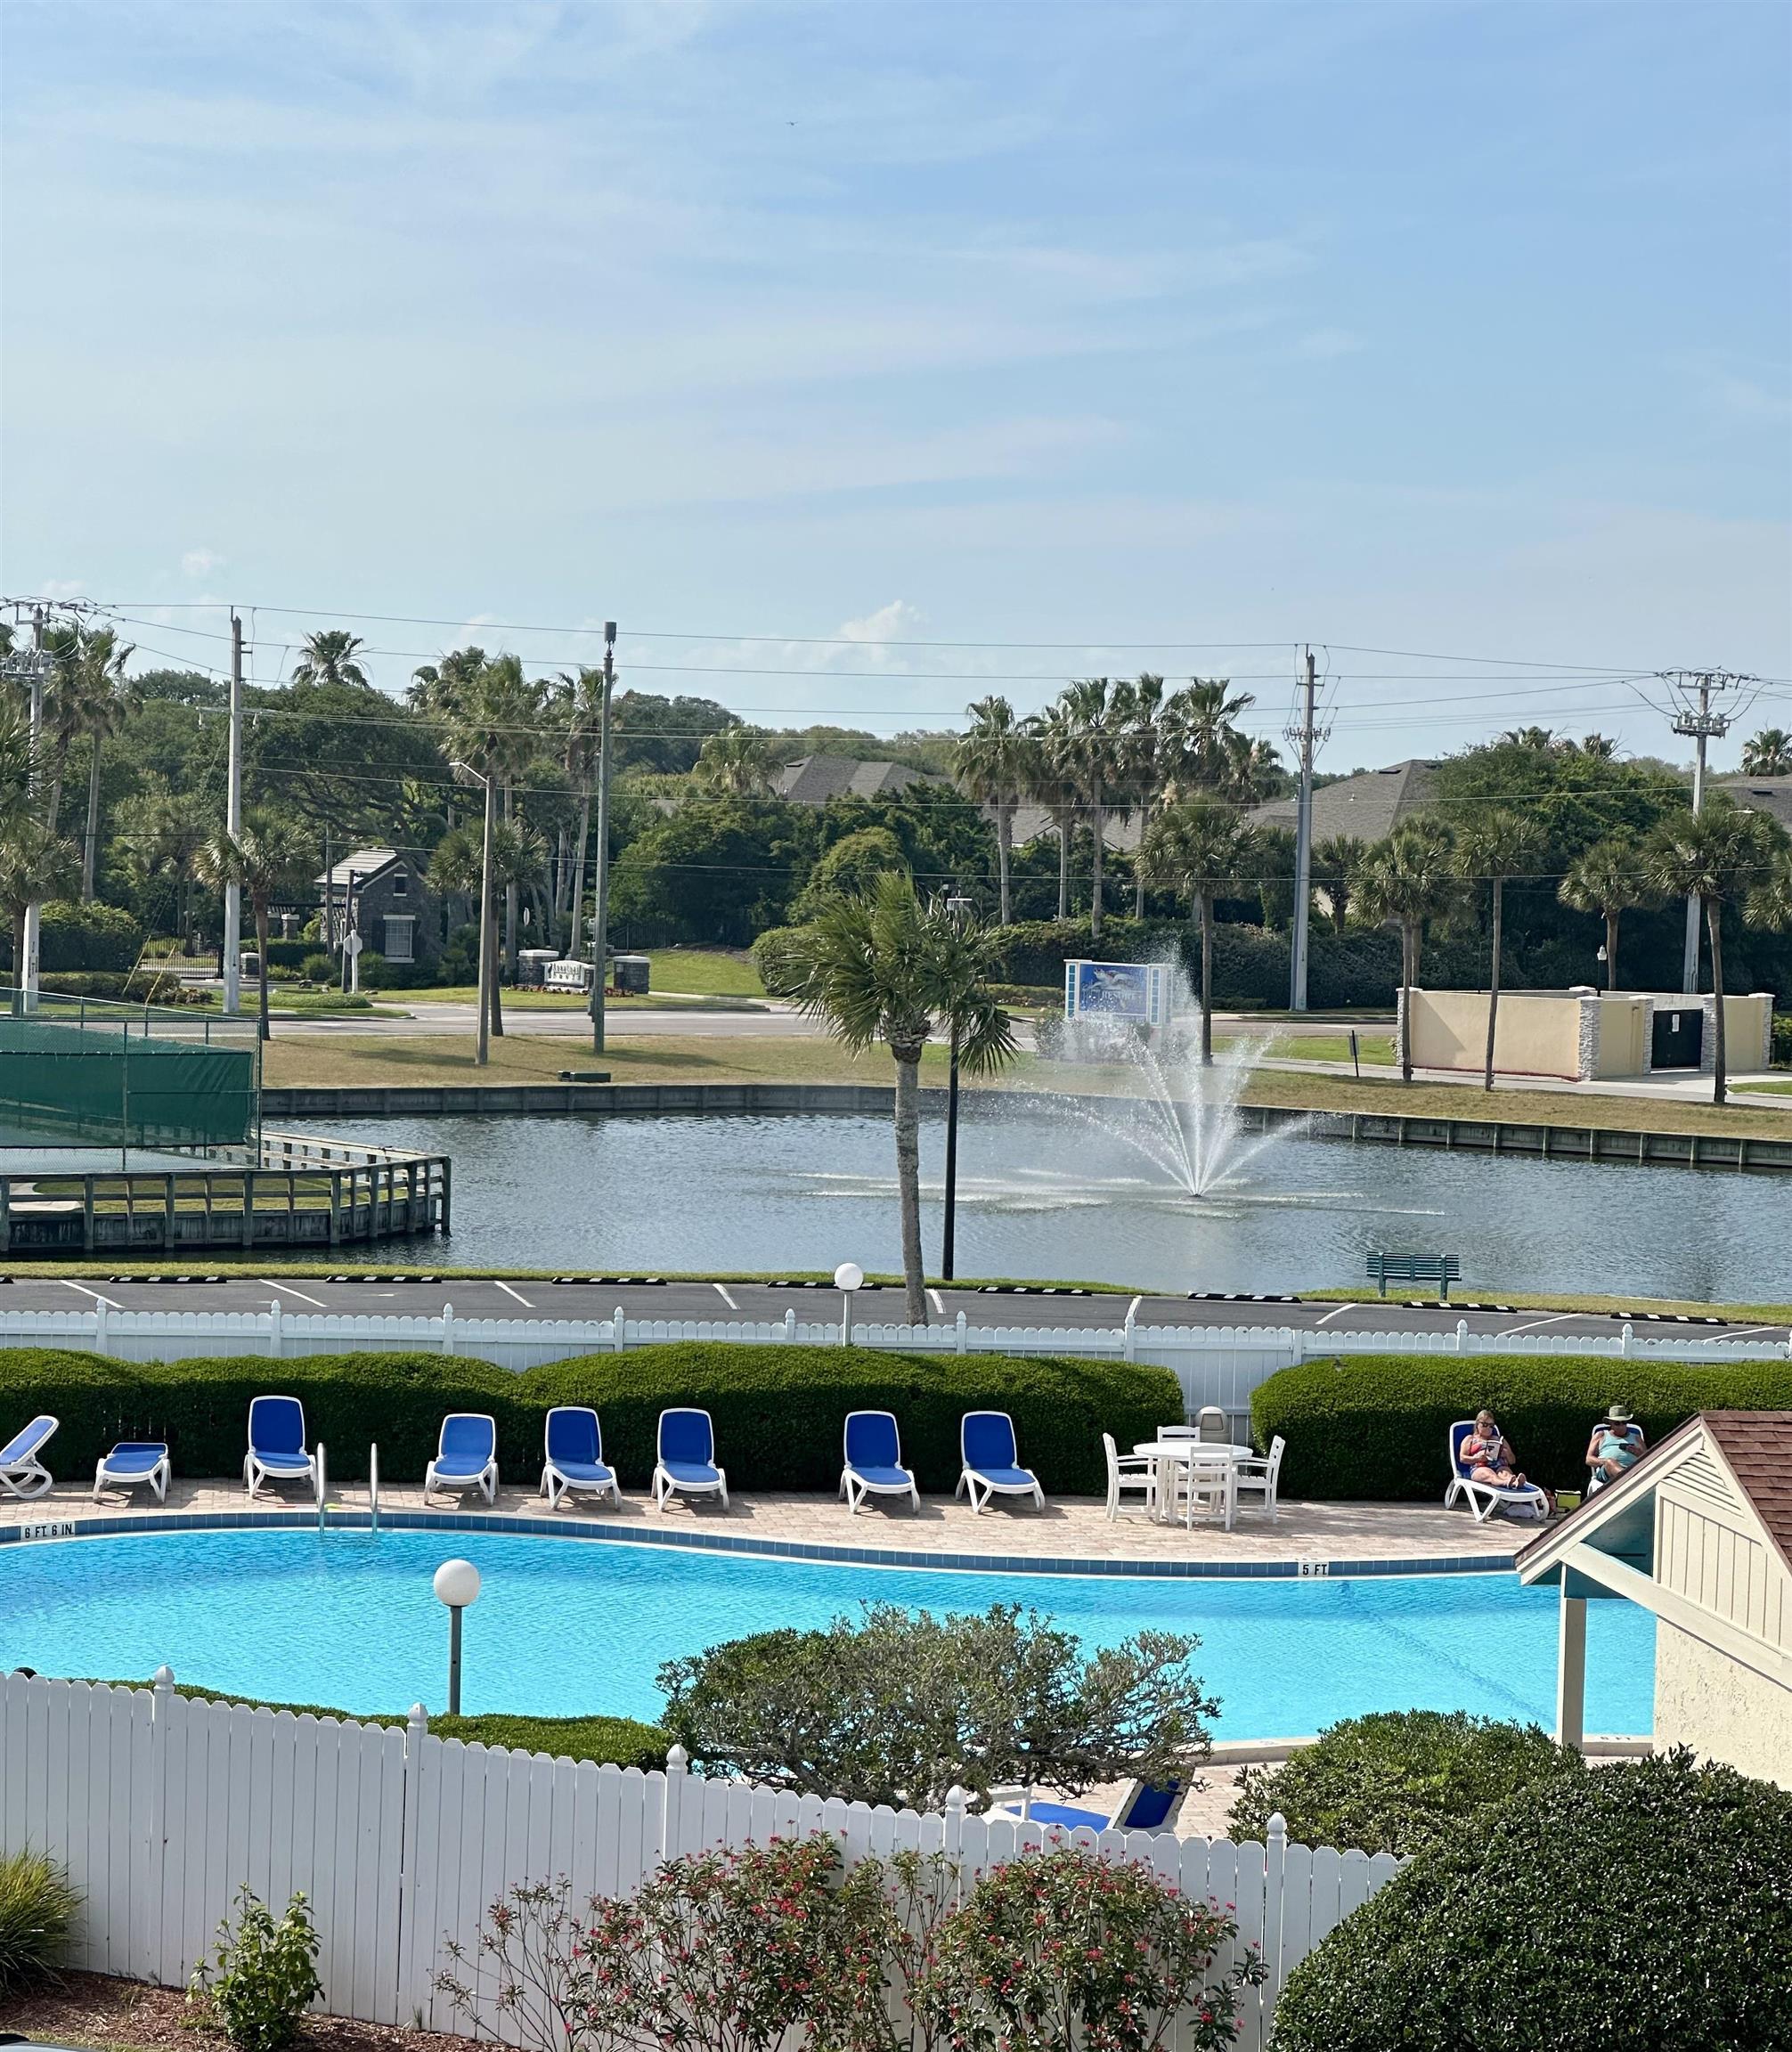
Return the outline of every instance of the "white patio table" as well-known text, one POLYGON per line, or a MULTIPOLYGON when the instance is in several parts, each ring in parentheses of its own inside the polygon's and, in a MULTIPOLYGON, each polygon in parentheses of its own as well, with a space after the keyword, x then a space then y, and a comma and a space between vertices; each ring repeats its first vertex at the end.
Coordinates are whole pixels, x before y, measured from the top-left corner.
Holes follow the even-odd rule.
MULTIPOLYGON (((1252 1445, 1183 1438, 1172 1438, 1134 1444, 1133 1454, 1153 1460, 1156 1465, 1158 1516, 1162 1522, 1173 1521, 1177 1492, 1173 1485, 1177 1467, 1193 1470, 1198 1466, 1224 1470, 1225 1487, 1223 1528, 1229 1532, 1234 1528, 1236 1505, 1235 1478, 1239 1463, 1258 1457, 1252 1445)), ((1192 1492, 1185 1522, 1193 1527, 1193 1503, 1192 1492)))

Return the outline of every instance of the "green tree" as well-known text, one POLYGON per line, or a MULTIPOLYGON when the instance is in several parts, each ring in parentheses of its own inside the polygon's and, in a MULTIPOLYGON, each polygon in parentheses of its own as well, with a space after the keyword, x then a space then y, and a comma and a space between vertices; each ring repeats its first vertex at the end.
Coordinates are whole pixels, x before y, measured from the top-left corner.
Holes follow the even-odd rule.
POLYGON ((1703 810, 1696 815, 1690 812, 1662 823, 1645 852, 1645 872, 1650 883, 1666 896, 1698 899, 1706 918, 1711 954, 1714 1006, 1714 1103, 1723 1103, 1728 1095, 1722 916, 1726 906, 1740 900, 1769 877, 1783 835, 1765 815, 1743 810, 1720 793, 1707 795, 1703 810))
POLYGON ((1314 846, 1312 875, 1315 886, 1324 891, 1329 902, 1334 932, 1340 938, 1344 936, 1356 874, 1370 845, 1360 837, 1340 834, 1322 840, 1314 846))
POLYGON ((1062 717, 1055 733, 1060 770, 1076 794, 1092 836, 1091 942, 1099 944, 1104 912, 1104 884, 1106 826, 1112 801, 1124 776, 1121 716, 1110 680, 1103 677, 1074 680, 1059 696, 1062 717))
POLYGON ((759 932, 785 924, 792 900, 815 859, 820 824, 814 810, 778 801, 730 798, 693 800, 669 816, 656 816, 619 853, 610 878, 612 921, 620 928, 647 929, 652 937, 732 947, 748 946, 759 932))
POLYGON ((1153 1630, 1085 1657, 1077 1638, 1018 1605, 997 1605, 982 1615, 929 1613, 876 1603, 859 1619, 837 1618, 824 1631, 778 1630, 745 1636, 661 1666, 656 1683, 667 1699, 661 1727, 708 1771, 843 1800, 938 1811, 955 1784, 983 1804, 1003 1784, 1040 1785, 1074 1796, 1100 1784, 1137 1778, 1156 1785, 1187 1771, 1209 1752, 1208 1724, 1218 1709, 1189 1666, 1196 1639, 1153 1630))
POLYGON ((121 735, 138 702, 134 687, 126 673, 126 664, 134 651, 130 647, 120 647, 111 629, 91 631, 84 636, 79 673, 78 721, 90 748, 85 835, 83 842, 81 894, 84 902, 92 902, 95 892, 101 809, 101 774, 103 745, 121 735))
POLYGON ((1035 747, 1032 782, 1028 794, 1046 810, 1059 837, 1057 917, 1061 921, 1070 917, 1070 875, 1074 837, 1080 803, 1075 765, 1077 745, 1073 719, 1062 698, 1024 723, 1035 747))
POLYGON ((809 926, 793 931, 766 965, 768 989, 795 1002, 805 1014, 823 1020, 834 1036, 854 1053, 884 1041, 895 1063, 894 1124, 908 1319, 924 1324, 927 1317, 919 1206, 919 1065, 929 1037, 941 1029, 956 1042, 961 1069, 972 1077, 992 1072, 1012 1059, 1017 1048, 1011 1018, 988 989, 992 945, 987 929, 955 921, 940 903, 923 904, 908 875, 885 871, 867 898, 835 900, 809 926))
POLYGON ((1771 854, 1763 874, 1749 890, 1745 900, 1745 924, 1757 930, 1776 932, 1792 931, 1792 844, 1781 845, 1771 854))
MULTIPOLYGON (((1154 673, 1141 672, 1134 681, 1115 684, 1113 704, 1116 736, 1115 789, 1129 818, 1136 822, 1141 840, 1162 800, 1167 779, 1164 678, 1154 673)), ((1134 862, 1134 917, 1144 918, 1146 879, 1136 859, 1134 862)))
POLYGON ((1613 835, 1584 850, 1562 878, 1558 890, 1561 902, 1577 911, 1599 916, 1605 922, 1608 990, 1617 989, 1619 928, 1622 913, 1653 904, 1655 897, 1642 872, 1641 843, 1631 835, 1613 835))
MULTIPOLYGON (((602 698, 605 675, 601 668, 582 667, 575 672, 559 672, 550 703, 563 736, 563 763, 579 794, 580 802, 575 847, 569 881, 571 926, 567 954, 577 957, 581 949, 585 874, 592 801, 601 765, 602 698)), ((615 740, 616 707, 612 698, 612 748, 615 740)))
POLYGON ((1744 776, 1767 778, 1792 777, 1792 735, 1776 728, 1766 728, 1755 734, 1744 745, 1740 767, 1744 776))
POLYGON ((1484 1089, 1493 1089, 1497 1012, 1503 976, 1504 887, 1509 879, 1525 876, 1537 859, 1543 834, 1526 813, 1501 807, 1472 810, 1458 827, 1454 851, 1459 874, 1470 884, 1485 881, 1491 886, 1491 929, 1488 1017, 1484 1068, 1484 1089))
POLYGON ((738 725, 704 738, 692 775, 693 785, 705 796, 766 796, 772 794, 780 762, 778 751, 771 737, 760 729, 738 725))
POLYGON ((320 684, 366 688, 370 681, 357 656, 364 645, 363 639, 344 630, 326 629, 307 634, 292 672, 293 684, 320 684))
POLYGON ((1218 794, 1228 783, 1228 762, 1234 759, 1239 735, 1236 721, 1255 701, 1253 693, 1233 690, 1228 679, 1195 680, 1172 695, 1164 707, 1162 748, 1166 780, 1178 795, 1190 796, 1200 791, 1218 794))
POLYGON ((1357 900, 1365 917, 1398 924, 1402 945, 1399 1055, 1403 1081, 1412 1081, 1411 1004, 1425 923, 1446 908, 1455 892, 1455 872, 1451 837, 1448 831, 1420 815, 1402 822, 1389 838, 1373 845, 1364 857, 1357 878, 1357 900))
POLYGON ((261 972, 258 981, 259 1038, 265 1041, 271 1038, 267 943, 270 906, 275 898, 289 896, 305 889, 316 869, 317 851, 308 833, 295 821, 263 815, 250 819, 236 837, 220 828, 206 840, 198 851, 197 868, 203 882, 217 890, 234 883, 251 903, 261 972))
POLYGON ((857 830, 832 844, 815 865, 803 889, 792 907, 792 919, 800 923, 816 917, 827 905, 843 897, 862 897, 874 891, 879 877, 887 872, 908 877, 911 873, 899 838, 886 827, 876 826, 857 830))
POLYGON ((66 895, 78 872, 78 859, 71 843, 53 833, 43 820, 27 813, 15 817, 0 828, 0 901, 12 919, 14 1010, 20 1010, 27 968, 25 945, 26 917, 29 907, 66 895))
POLYGON ((1149 880, 1186 895, 1199 925, 1200 941, 1202 1064, 1212 1065, 1211 1000, 1215 900, 1235 888, 1250 867, 1257 840, 1235 808, 1210 800, 1187 800, 1171 807, 1154 821, 1140 848, 1140 862, 1149 880))
POLYGON ((1012 922, 1010 876, 1014 813, 1035 781, 1037 742, 1005 697, 992 695, 966 707, 971 724, 955 748, 954 772, 959 786, 972 800, 989 808, 995 821, 998 871, 999 924, 1006 926, 1012 922))

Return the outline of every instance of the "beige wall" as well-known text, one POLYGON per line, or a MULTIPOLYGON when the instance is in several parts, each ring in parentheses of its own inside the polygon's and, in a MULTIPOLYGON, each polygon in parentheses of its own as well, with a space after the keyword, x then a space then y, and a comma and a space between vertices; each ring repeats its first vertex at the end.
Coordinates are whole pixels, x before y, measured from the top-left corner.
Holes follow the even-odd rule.
POLYGON ((1765 1063, 1763 1051, 1771 1027, 1772 999, 1771 994, 1754 994, 1724 998, 1724 1018, 1727 1066, 1737 1071, 1759 1070, 1765 1063))
MULTIPOLYGON (((1494 1065, 1500 1072, 1575 1079, 1579 1075, 1580 999, 1569 997, 1502 994, 1498 1012, 1494 1065)), ((1414 990, 1412 994, 1412 1057, 1417 1067, 1481 1071, 1485 1061, 1488 999, 1487 992, 1414 990)))
POLYGON ((1657 1621, 1654 1743, 1658 1751, 1684 1744, 1700 1757, 1726 1763, 1743 1772, 1792 1789, 1792 1690, 1661 1620, 1657 1621))
POLYGON ((1768 1645, 1792 1652, 1792 1576, 1751 1513, 1737 1502, 1733 1486, 1709 1451, 1700 1451, 1679 1466, 1657 1490, 1654 1559, 1657 1582, 1768 1645))
POLYGON ((1648 1002, 1641 998, 1601 996, 1597 1003, 1598 1034, 1592 1074, 1598 1078, 1618 1078, 1641 1075, 1645 1071, 1649 1042, 1648 1002))

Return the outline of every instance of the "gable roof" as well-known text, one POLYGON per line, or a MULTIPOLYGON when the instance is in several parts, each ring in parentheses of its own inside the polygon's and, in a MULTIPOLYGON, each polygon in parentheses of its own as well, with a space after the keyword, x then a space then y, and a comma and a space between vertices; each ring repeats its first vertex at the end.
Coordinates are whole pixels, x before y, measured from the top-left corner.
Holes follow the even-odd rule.
POLYGON ((1783 1566, 1792 1573, 1792 1411, 1760 1412, 1723 1411, 1698 1413, 1666 1437, 1626 1474, 1587 1499, 1560 1523, 1537 1535, 1515 1552, 1514 1566, 1521 1580, 1534 1582, 1559 1566, 1562 1555, 1582 1542, 1607 1541, 1601 1550, 1622 1556, 1652 1553, 1654 1489, 1694 1454, 1709 1449, 1779 1553, 1783 1566))
POLYGON ((777 780, 778 793, 790 802, 820 807, 832 800, 847 797, 873 798, 896 795, 914 783, 944 783, 944 779, 896 761, 814 753, 794 761, 779 771, 777 780))
POLYGON ((399 852, 390 848, 372 847, 352 851, 313 880, 321 889, 327 884, 336 890, 346 890, 352 872, 357 889, 397 862, 399 852))
MULTIPOLYGON (((1411 759, 1383 769, 1362 772, 1315 789, 1313 800, 1313 834, 1315 842, 1346 835, 1369 842, 1384 839, 1403 818, 1430 802, 1435 794, 1437 760, 1411 759)), ((1292 796, 1274 800, 1251 810, 1246 816, 1251 826, 1295 827, 1296 802, 1292 796)))
MULTIPOLYGON (((1042 805, 1024 802, 1014 809, 1011 834, 1014 846, 1022 847, 1045 834, 1056 835, 1056 827, 1049 810, 1042 805)), ((1103 834, 1104 845, 1110 849, 1130 852, 1137 848, 1142 835, 1142 815, 1111 810, 1105 818, 1103 834)), ((992 808, 984 807, 985 817, 993 818, 992 808)))

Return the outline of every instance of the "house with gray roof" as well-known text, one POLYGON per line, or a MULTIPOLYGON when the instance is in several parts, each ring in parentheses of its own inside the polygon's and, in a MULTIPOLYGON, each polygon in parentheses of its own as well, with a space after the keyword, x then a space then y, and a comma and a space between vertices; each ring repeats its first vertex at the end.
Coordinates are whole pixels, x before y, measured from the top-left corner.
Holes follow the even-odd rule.
POLYGON ((792 803, 819 808, 835 800, 853 798, 871 800, 894 797, 916 784, 947 784, 949 780, 895 761, 811 753, 784 767, 776 777, 777 794, 792 803))
POLYGON ((1739 777, 1716 779, 1715 788, 1724 791, 1739 807, 1767 813, 1787 830, 1792 833, 1792 776, 1773 778, 1739 777))
MULTIPOLYGON (((1370 843, 1386 838, 1403 819, 1433 802, 1439 763, 1436 760, 1411 759, 1383 769, 1360 772, 1316 789, 1313 799, 1313 833, 1315 843, 1339 836, 1350 836, 1370 843)), ((1252 826, 1295 829, 1296 801, 1291 796, 1274 800, 1251 810, 1246 817, 1252 826)))

